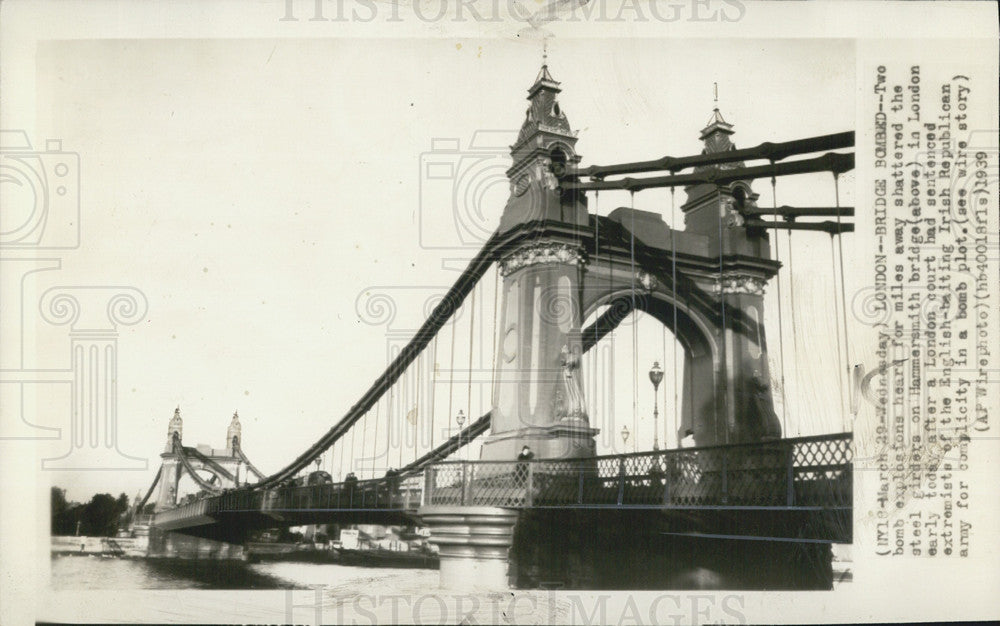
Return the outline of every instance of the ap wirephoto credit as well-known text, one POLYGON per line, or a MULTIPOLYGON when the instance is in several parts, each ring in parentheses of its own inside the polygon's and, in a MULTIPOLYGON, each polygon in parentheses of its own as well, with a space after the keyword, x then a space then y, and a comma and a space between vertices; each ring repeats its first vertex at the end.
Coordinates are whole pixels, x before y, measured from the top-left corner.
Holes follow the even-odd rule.
POLYGON ((514 2, 296 0, 139 5, 112 0, 32 3, 14 0, 0 4, 0 277, 1 623, 615 624, 844 623, 996 619, 1000 512, 996 411, 1000 408, 1000 171, 997 8, 989 3, 766 3, 746 0, 514 2))

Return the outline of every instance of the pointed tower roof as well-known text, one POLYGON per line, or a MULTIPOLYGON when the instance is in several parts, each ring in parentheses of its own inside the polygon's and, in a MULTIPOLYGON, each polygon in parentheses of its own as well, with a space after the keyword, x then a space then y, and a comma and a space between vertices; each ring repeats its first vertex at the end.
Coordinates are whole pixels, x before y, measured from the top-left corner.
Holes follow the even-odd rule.
POLYGON ((733 125, 725 121, 718 107, 716 106, 705 128, 702 129, 700 138, 704 141, 714 134, 732 135, 734 132, 733 125))
POLYGON ((561 92, 560 83, 553 78, 548 68, 547 62, 543 58, 543 63, 533 84, 528 90, 528 99, 530 103, 515 146, 522 144, 524 141, 540 132, 575 140, 575 134, 571 129, 568 121, 557 100, 557 95, 561 92))
POLYGON ((529 99, 533 98, 536 92, 544 88, 557 93, 561 92, 560 83, 553 78, 547 66, 547 62, 544 62, 540 69, 533 84, 528 91, 529 95, 529 99))
POLYGON ((173 416, 170 421, 168 428, 168 433, 173 431, 176 428, 181 428, 183 421, 181 417, 179 406, 175 408, 173 416))
POLYGON ((713 82, 714 105, 712 114, 705 128, 701 131, 700 138, 706 145, 706 152, 711 153, 724 151, 734 149, 733 144, 729 141, 728 136, 734 134, 733 125, 726 122, 720 112, 718 104, 718 84, 713 82))

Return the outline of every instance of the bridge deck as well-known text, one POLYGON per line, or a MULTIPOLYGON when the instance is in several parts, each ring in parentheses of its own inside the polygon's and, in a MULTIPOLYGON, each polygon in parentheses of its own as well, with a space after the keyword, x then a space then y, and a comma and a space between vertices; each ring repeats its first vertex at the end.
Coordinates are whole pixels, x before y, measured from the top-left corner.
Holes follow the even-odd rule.
POLYGON ((571 508, 664 509, 700 510, 849 511, 852 503, 851 433, 746 444, 683 449, 579 459, 500 462, 460 461, 439 463, 405 477, 392 477, 354 482, 265 489, 241 488, 156 514, 154 525, 162 530, 185 531, 201 526, 253 521, 252 526, 329 522, 348 514, 414 516, 421 505, 491 506, 524 509, 571 508))

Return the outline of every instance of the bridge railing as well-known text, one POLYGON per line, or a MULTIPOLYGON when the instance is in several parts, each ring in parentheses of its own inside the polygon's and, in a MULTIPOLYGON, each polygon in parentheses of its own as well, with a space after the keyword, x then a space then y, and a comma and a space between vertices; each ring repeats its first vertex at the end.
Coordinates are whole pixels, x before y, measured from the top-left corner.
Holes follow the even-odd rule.
POLYGON ((370 480, 300 486, 282 486, 269 489, 233 489, 158 513, 155 517, 155 524, 161 526, 225 513, 248 512, 327 510, 331 511, 354 510, 392 510, 415 511, 422 504, 422 478, 419 473, 406 477, 387 477, 370 480))
POLYGON ((204 498, 174 508, 157 512, 154 517, 154 523, 157 525, 163 525, 172 522, 199 517, 207 515, 212 507, 213 501, 217 498, 204 498))
POLYGON ((496 462, 444 462, 424 469, 424 504, 494 506, 514 508, 601 506, 646 506, 687 508, 710 507, 846 508, 852 505, 851 433, 743 444, 670 450, 581 459, 496 462))
POLYGON ((419 477, 397 478, 387 478, 313 485, 280 487, 264 490, 233 490, 209 499, 215 501, 212 512, 260 511, 343 510, 356 509, 375 510, 402 509, 408 510, 418 508, 421 500, 421 482, 419 477))

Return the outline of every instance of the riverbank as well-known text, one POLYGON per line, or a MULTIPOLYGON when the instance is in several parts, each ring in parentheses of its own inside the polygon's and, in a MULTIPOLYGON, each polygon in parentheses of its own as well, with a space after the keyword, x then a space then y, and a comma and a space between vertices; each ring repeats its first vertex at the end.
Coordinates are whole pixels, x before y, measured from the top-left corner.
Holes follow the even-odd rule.
POLYGON ((51 540, 51 551, 52 555, 114 556, 145 557, 148 549, 148 537, 115 537, 53 536, 51 540))

